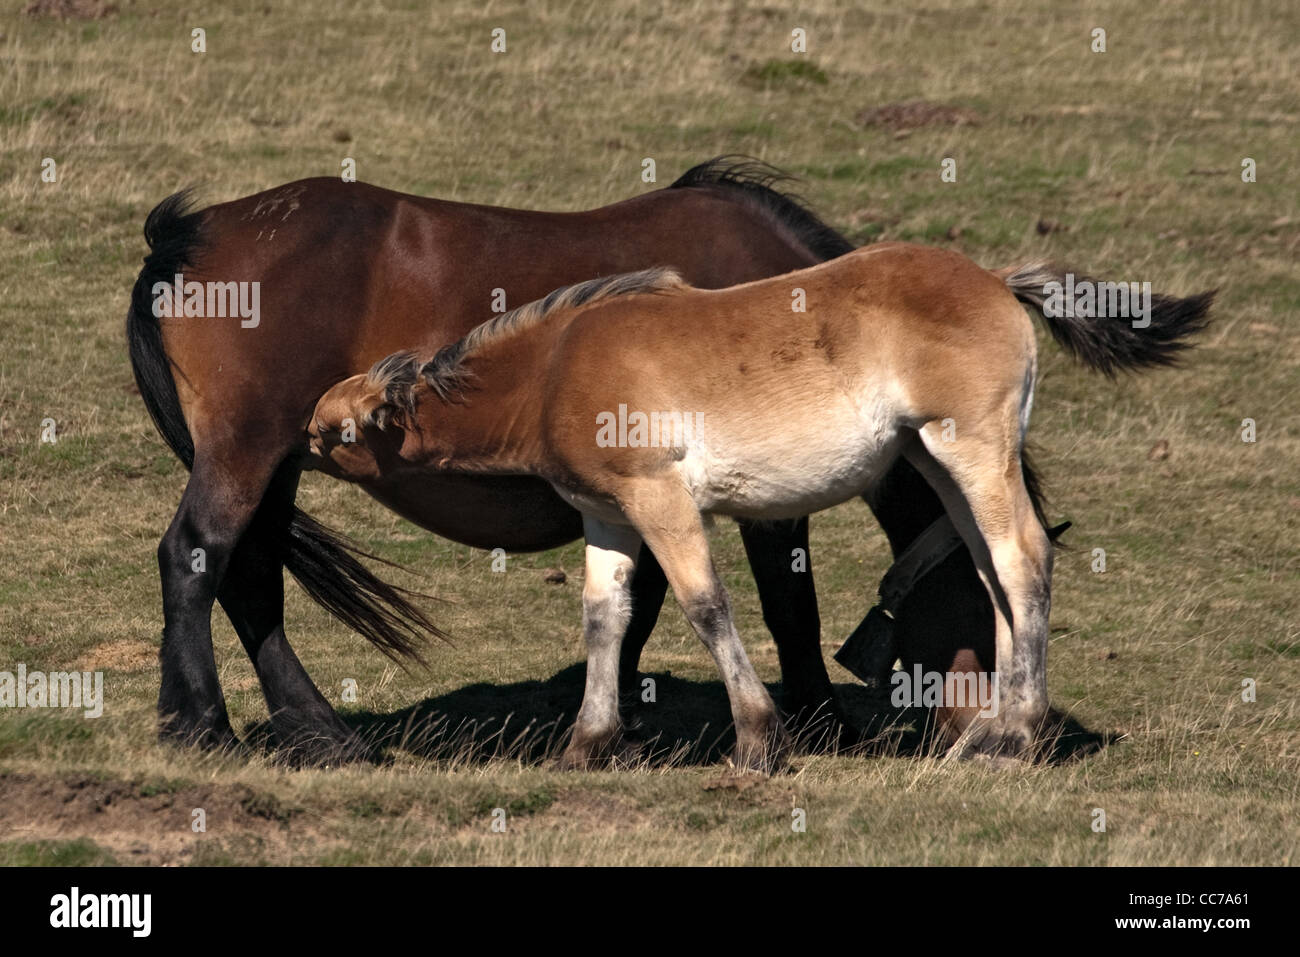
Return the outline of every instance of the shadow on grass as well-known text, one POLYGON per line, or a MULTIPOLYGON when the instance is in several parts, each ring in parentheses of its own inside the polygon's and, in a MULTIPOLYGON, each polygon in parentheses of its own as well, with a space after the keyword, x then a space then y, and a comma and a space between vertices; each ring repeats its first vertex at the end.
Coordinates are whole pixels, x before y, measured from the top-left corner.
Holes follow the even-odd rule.
MULTIPOLYGON (((579 662, 543 680, 503 684, 476 683, 393 712, 354 711, 342 717, 366 744, 370 761, 386 763, 394 750, 453 765, 474 766, 505 759, 536 766, 560 755, 584 691, 585 666, 579 662)), ((629 725, 617 761, 624 767, 708 766, 723 762, 735 742, 726 690, 720 680, 692 681, 665 673, 642 673, 637 686, 646 690, 646 679, 653 679, 653 701, 624 702, 624 713, 629 725)), ((885 696, 856 684, 840 684, 834 689, 842 712, 853 725, 847 728, 825 715, 786 717, 796 737, 795 753, 839 753, 865 757, 941 755, 926 709, 896 709, 885 696)), ((1052 714, 1043 761, 1054 765, 1093 753, 1115 741, 1117 734, 1092 732, 1068 716, 1052 714)), ((248 728, 248 741, 269 752, 275 747, 269 721, 248 728)), ((768 686, 775 700, 781 701, 780 684, 768 686)))

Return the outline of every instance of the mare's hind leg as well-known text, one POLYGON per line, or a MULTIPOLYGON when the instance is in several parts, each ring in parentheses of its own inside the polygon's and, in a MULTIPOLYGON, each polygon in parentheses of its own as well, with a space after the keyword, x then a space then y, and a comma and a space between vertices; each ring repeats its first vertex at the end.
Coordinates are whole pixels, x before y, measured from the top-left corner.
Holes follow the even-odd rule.
POLYGON ((366 749, 316 688, 288 642, 284 630, 284 588, 281 549, 291 515, 301 470, 288 462, 278 470, 251 523, 237 545, 217 595, 254 666, 265 697, 279 752, 296 763, 324 763, 361 757, 366 749))
POLYGON ((972 723, 967 741, 958 743, 958 754, 974 750, 995 755, 1022 755, 1032 750, 1036 732, 1047 712, 1046 662, 1052 555, 1049 539, 1038 520, 1022 478, 1018 430, 997 424, 985 430, 969 423, 962 438, 946 443, 933 423, 920 430, 920 441, 909 445, 904 454, 933 485, 970 550, 995 610, 997 686, 997 716, 972 723))
POLYGON ((160 739, 208 748, 230 747, 238 743, 230 724, 218 677, 210 632, 212 606, 239 539, 252 519, 273 470, 232 469, 231 458, 207 455, 199 451, 177 511, 157 550, 163 596, 164 630, 160 653, 161 679, 158 707, 160 739))
POLYGON ((782 672, 783 705, 795 726, 812 729, 838 731, 837 727, 826 728, 822 721, 829 719, 837 726, 848 726, 848 722, 838 708, 821 649, 820 617, 809 555, 808 522, 807 517, 789 521, 754 522, 742 521, 738 523, 760 599, 764 620, 775 641, 782 672), (802 554, 802 568, 797 567, 796 554, 802 554))
POLYGON ((632 613, 631 584, 641 540, 634 528, 610 524, 584 516, 586 543, 585 578, 583 592, 583 628, 587 648, 586 685, 583 700, 569 743, 559 765, 566 769, 582 769, 608 757, 621 732, 618 703, 620 646, 632 613))
POLYGON ((621 720, 628 731, 635 732, 643 726, 638 713, 642 691, 639 681, 639 662, 645 646, 656 624, 667 590, 667 581, 653 553, 642 544, 639 550, 631 584, 631 616, 621 645, 619 669, 620 701, 621 720))
POLYGON ((790 740, 772 700, 745 653, 736 630, 728 596, 714 568, 702 519, 688 492, 672 480, 648 481, 620 503, 656 556, 688 620, 713 657, 727 689, 737 738, 733 761, 738 768, 769 772, 782 761, 790 740))

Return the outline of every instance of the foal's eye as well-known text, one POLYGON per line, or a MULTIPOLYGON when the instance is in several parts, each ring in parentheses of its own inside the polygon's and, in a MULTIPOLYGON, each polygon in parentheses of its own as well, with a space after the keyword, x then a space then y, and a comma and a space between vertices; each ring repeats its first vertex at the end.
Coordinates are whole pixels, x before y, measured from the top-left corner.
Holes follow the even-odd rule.
POLYGON ((317 423, 317 430, 318 434, 323 435, 329 434, 332 430, 331 428, 323 424, 317 423))

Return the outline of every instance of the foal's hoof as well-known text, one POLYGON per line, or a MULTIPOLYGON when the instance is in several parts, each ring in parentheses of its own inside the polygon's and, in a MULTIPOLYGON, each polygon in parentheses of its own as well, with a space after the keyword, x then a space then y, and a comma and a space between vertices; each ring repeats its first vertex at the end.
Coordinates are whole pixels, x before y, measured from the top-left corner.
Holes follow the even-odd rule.
POLYGON ((945 754, 945 760, 965 760, 978 762, 999 770, 1005 770, 1026 767, 1034 761, 1041 746, 1031 725, 1025 722, 1003 723, 997 721, 985 722, 977 720, 970 725, 958 740, 945 754))
POLYGON ((571 748, 567 748, 556 760, 555 769, 561 772, 591 771, 593 763, 591 756, 584 752, 574 752, 571 748))
POLYGON ((556 763, 556 769, 562 771, 579 771, 594 770, 607 767, 619 752, 622 736, 619 731, 597 735, 583 734, 575 729, 571 741, 556 763))
POLYGON ((986 767, 993 771, 1004 772, 1025 770, 1031 766, 1031 762, 1021 758, 1002 755, 992 755, 977 753, 966 759, 970 764, 986 767))
POLYGON ((782 769, 787 762, 794 740, 787 731, 783 723, 778 719, 765 730, 748 734, 738 734, 736 745, 727 763, 738 772, 770 775, 782 769))

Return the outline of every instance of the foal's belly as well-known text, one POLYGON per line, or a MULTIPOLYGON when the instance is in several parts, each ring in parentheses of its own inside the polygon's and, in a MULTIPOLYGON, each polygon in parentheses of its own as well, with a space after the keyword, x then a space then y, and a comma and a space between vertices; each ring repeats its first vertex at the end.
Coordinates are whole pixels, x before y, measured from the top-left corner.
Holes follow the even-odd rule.
POLYGON ((523 476, 467 476, 408 473, 390 477, 377 484, 361 483, 368 493, 401 516, 438 535, 469 546, 486 549, 501 547, 509 551, 537 551, 557 547, 582 536, 581 515, 564 503, 544 480, 523 476))
POLYGON ((753 519, 799 518, 855 498, 878 482, 900 455, 904 438, 893 409, 884 400, 859 404, 847 403, 825 409, 817 417, 788 422, 766 422, 761 429, 746 421, 719 422, 713 430, 707 428, 676 466, 701 511, 753 519))

